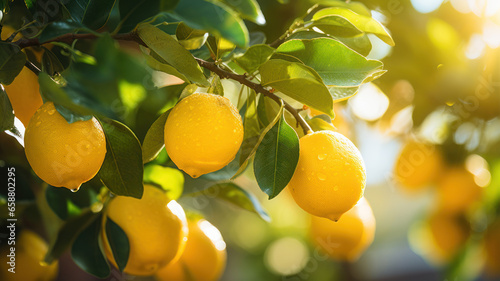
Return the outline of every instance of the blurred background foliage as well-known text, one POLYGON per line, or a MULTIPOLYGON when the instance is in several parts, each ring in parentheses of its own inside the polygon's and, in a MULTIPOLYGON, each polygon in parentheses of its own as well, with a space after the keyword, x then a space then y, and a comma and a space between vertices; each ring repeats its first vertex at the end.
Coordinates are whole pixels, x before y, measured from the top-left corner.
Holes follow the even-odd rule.
MULTIPOLYGON (((333 261, 320 254, 309 238, 309 217, 295 204, 286 190, 271 202, 259 189, 250 170, 237 179, 237 184, 258 197, 272 221, 267 222, 253 213, 233 210, 227 203, 215 200, 210 194, 194 197, 188 195, 212 184, 211 179, 223 178, 228 172, 208 175, 195 182, 187 176, 177 184, 184 185, 184 196, 178 200, 185 208, 198 210, 221 231, 228 245, 228 264, 223 280, 445 280, 496 280, 500 264, 500 233, 498 229, 500 200, 500 2, 495 0, 359 0, 371 9, 373 17, 387 26, 396 44, 392 48, 374 36, 368 35, 373 47, 367 58, 382 60, 388 72, 375 82, 363 85, 355 96, 347 102, 335 103, 336 116, 333 125, 357 144, 365 160, 368 181, 365 193, 373 209, 377 222, 377 230, 374 243, 357 262, 350 264, 333 261), (437 177, 409 191, 394 174, 401 149, 412 140, 427 145, 442 158, 437 177), (446 176, 458 167, 464 168, 480 191, 477 199, 462 210, 455 212, 441 212, 441 201, 453 200, 462 191, 452 179, 451 188, 443 188, 446 176)), ((165 81, 165 76, 153 72, 151 83, 160 87, 151 90, 120 84, 114 86, 135 89, 122 94, 120 104, 114 104, 114 117, 126 123, 142 142, 149 127, 163 111, 174 105, 184 89, 182 81, 165 81)), ((311 5, 329 0, 258 0, 267 24, 261 26, 246 20, 251 39, 269 43, 280 37, 297 17, 304 15, 311 5)), ((40 215, 31 203, 35 196, 44 192, 32 177, 22 148, 12 137, 1 134, 0 158, 3 164, 15 165, 18 170, 18 213, 24 207, 25 226, 39 230, 40 215)), ((60 259, 60 280, 94 280, 91 276, 78 269, 66 253, 60 259)), ((101 79, 117 80, 111 66, 117 62, 109 59, 109 68, 91 77, 71 77, 82 83, 100 75, 101 79)), ((138 46, 122 41, 113 54, 128 53, 131 60, 140 55, 138 46)), ((146 171, 162 166, 173 166, 166 155, 162 152, 146 171)), ((64 45, 56 45, 51 48, 62 64, 68 66, 68 56, 60 55, 64 45)), ((113 30, 118 24, 118 12, 115 6, 105 29, 113 30)), ((17 0, 11 7, 11 14, 24 13, 25 4, 17 0)), ((225 94, 239 91, 234 83, 223 80, 225 94)), ((21 17, 9 16, 7 24, 17 28, 23 24, 21 17)), ((78 211, 80 202, 72 202, 71 208, 61 211, 64 217, 78 211)), ((139 280, 113 271, 108 280, 126 279, 139 280)), ((78 49, 91 51, 94 46, 83 40, 78 42, 78 49)), ((92 197, 100 192, 90 183, 85 185, 92 197)), ((192 51, 198 57, 209 56, 208 49, 192 51)), ((44 222, 60 220, 53 213, 51 218, 44 217, 44 222)), ((149 76, 144 72, 137 83, 143 83, 149 76)), ((27 56, 36 56, 37 49, 32 47, 27 56)), ((47 202, 38 202, 38 208, 48 208, 47 202)), ((86 195, 81 196, 82 205, 89 203, 86 195)), ((170 181, 180 175, 169 172, 170 181)), ((106 54, 99 56, 96 49, 96 58, 107 59, 106 54)), ((134 75, 123 70, 123 77, 134 75)), ((71 54, 83 61, 85 56, 71 54)), ((51 196, 66 196, 55 192, 51 196)), ((48 227, 47 236, 53 236, 48 227)), ((64 16, 54 13, 53 18, 64 16)))

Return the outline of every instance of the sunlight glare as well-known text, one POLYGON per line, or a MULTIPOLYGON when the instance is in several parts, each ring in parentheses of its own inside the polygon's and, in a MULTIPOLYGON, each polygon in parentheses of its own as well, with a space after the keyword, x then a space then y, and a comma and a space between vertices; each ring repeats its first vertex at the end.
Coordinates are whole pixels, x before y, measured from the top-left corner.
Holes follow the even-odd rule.
POLYGON ((423 13, 429 13, 434 11, 440 7, 443 2, 443 0, 411 0, 411 2, 413 6, 418 12, 423 13))

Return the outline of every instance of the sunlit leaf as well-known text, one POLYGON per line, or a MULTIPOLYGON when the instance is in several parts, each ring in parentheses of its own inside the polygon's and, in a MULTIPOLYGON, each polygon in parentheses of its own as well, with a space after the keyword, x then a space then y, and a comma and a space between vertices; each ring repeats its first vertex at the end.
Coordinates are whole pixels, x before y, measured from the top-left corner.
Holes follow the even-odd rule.
POLYGON ((266 21, 264 16, 257 1, 255 0, 221 0, 226 4, 235 10, 240 14, 242 18, 247 19, 257 24, 261 25, 265 25, 266 21))
POLYGON ((142 147, 143 163, 147 163, 155 159, 158 155, 165 145, 164 140, 164 131, 166 121, 171 110, 168 110, 159 117, 151 126, 147 132, 142 147))
POLYGON ((178 169, 167 167, 163 167, 159 165, 146 165, 144 173, 144 183, 153 183, 159 185, 162 189, 166 191, 168 198, 172 200, 176 200, 182 195, 183 191, 184 181, 184 177, 182 173, 178 169))
POLYGON ((243 55, 238 57, 233 60, 248 73, 252 73, 256 71, 261 65, 270 59, 272 55, 275 51, 275 49, 265 44, 257 44, 259 45, 254 45, 249 48, 243 55))
POLYGON ((178 41, 182 46, 188 50, 193 50, 198 49, 205 44, 208 37, 208 33, 206 31, 193 29, 181 22, 177 27, 176 32, 176 36, 178 41))

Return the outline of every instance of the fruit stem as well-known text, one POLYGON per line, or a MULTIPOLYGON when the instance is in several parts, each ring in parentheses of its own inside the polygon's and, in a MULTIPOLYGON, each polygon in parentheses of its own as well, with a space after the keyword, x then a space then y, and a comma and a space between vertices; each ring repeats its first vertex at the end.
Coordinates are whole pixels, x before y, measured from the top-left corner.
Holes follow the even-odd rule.
POLYGON ((201 67, 205 68, 217 74, 220 78, 224 78, 233 80, 254 90, 272 99, 279 104, 284 103, 285 109, 291 113, 297 121, 302 128, 305 134, 313 131, 309 125, 299 113, 296 109, 276 95, 267 90, 260 84, 249 81, 246 77, 246 75, 240 75, 235 73, 229 72, 218 67, 215 63, 206 61, 198 58, 195 58, 198 63, 201 67))

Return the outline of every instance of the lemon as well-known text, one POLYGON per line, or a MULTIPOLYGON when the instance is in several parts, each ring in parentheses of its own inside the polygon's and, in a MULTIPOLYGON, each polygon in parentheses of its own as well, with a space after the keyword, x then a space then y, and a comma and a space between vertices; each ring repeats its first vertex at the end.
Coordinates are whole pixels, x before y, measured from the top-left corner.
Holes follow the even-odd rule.
POLYGON ((104 160, 106 152, 106 142, 104 133, 100 124, 95 118, 85 121, 79 121, 69 124, 58 112, 55 108, 53 102, 47 102, 41 106, 33 116, 26 130, 24 139, 26 156, 34 172, 43 180, 49 184, 58 187, 65 187, 73 191, 78 190, 81 184, 93 178, 99 170, 104 160))
POLYGON ((359 258, 362 253, 370 246, 374 238, 376 225, 374 216, 371 208, 367 200, 363 196, 353 208, 346 212, 338 222, 334 222, 328 219, 314 216, 311 216, 311 236, 315 245, 321 248, 327 254, 331 257, 338 260, 353 261, 359 258))
POLYGON ((188 219, 189 234, 185 250, 178 261, 170 264, 159 270, 156 276, 158 281, 214 281, 219 280, 225 268, 226 262, 226 245, 218 229, 209 222, 204 219, 188 219))
POLYGON ((351 141, 340 133, 329 131, 321 131, 306 135, 300 139, 300 151, 299 160, 293 176, 288 185, 289 190, 297 204, 303 209, 313 215, 328 218, 335 221, 339 219, 341 215, 353 207, 363 195, 366 182, 366 173, 364 163, 359 151, 351 141))
POLYGON ((41 264, 48 250, 48 245, 39 235, 29 230, 23 230, 17 238, 15 246, 15 273, 12 273, 7 270, 11 267, 8 263, 12 260, 6 255, 10 255, 10 246, 6 245, 0 252, 0 280, 19 281, 51 281, 56 279, 58 271, 58 263, 57 261, 49 265, 43 265, 41 264))
POLYGON ((179 169, 183 170, 194 178, 221 169, 233 160, 238 151, 243 139, 243 129, 242 120, 236 107, 225 97, 211 94, 195 93, 183 99, 173 108, 168 117, 165 126, 164 136, 166 152, 179 169))
POLYGON ((444 163, 441 153, 435 146, 414 140, 411 140, 404 145, 395 164, 394 172, 395 180, 399 182, 401 187, 410 192, 421 190, 423 188, 436 181, 443 171, 444 163))
POLYGON ((476 184, 473 174, 468 171, 464 166, 456 166, 448 169, 443 175, 441 179, 438 183, 438 204, 441 208, 450 212, 459 212, 464 211, 480 200, 483 192, 483 188, 476 184))
POLYGON ((101 232, 104 243, 105 254, 110 261, 116 266, 108 241, 105 231, 106 218, 110 219, 122 228, 128 238, 130 247, 129 258, 125 268, 124 272, 132 275, 145 276, 153 275, 162 267, 178 259, 184 249, 187 238, 188 228, 185 214, 181 206, 175 200, 170 200, 163 191, 150 185, 145 185, 142 199, 138 199, 124 196, 117 196, 111 200, 106 209, 103 224, 103 231, 101 232))

